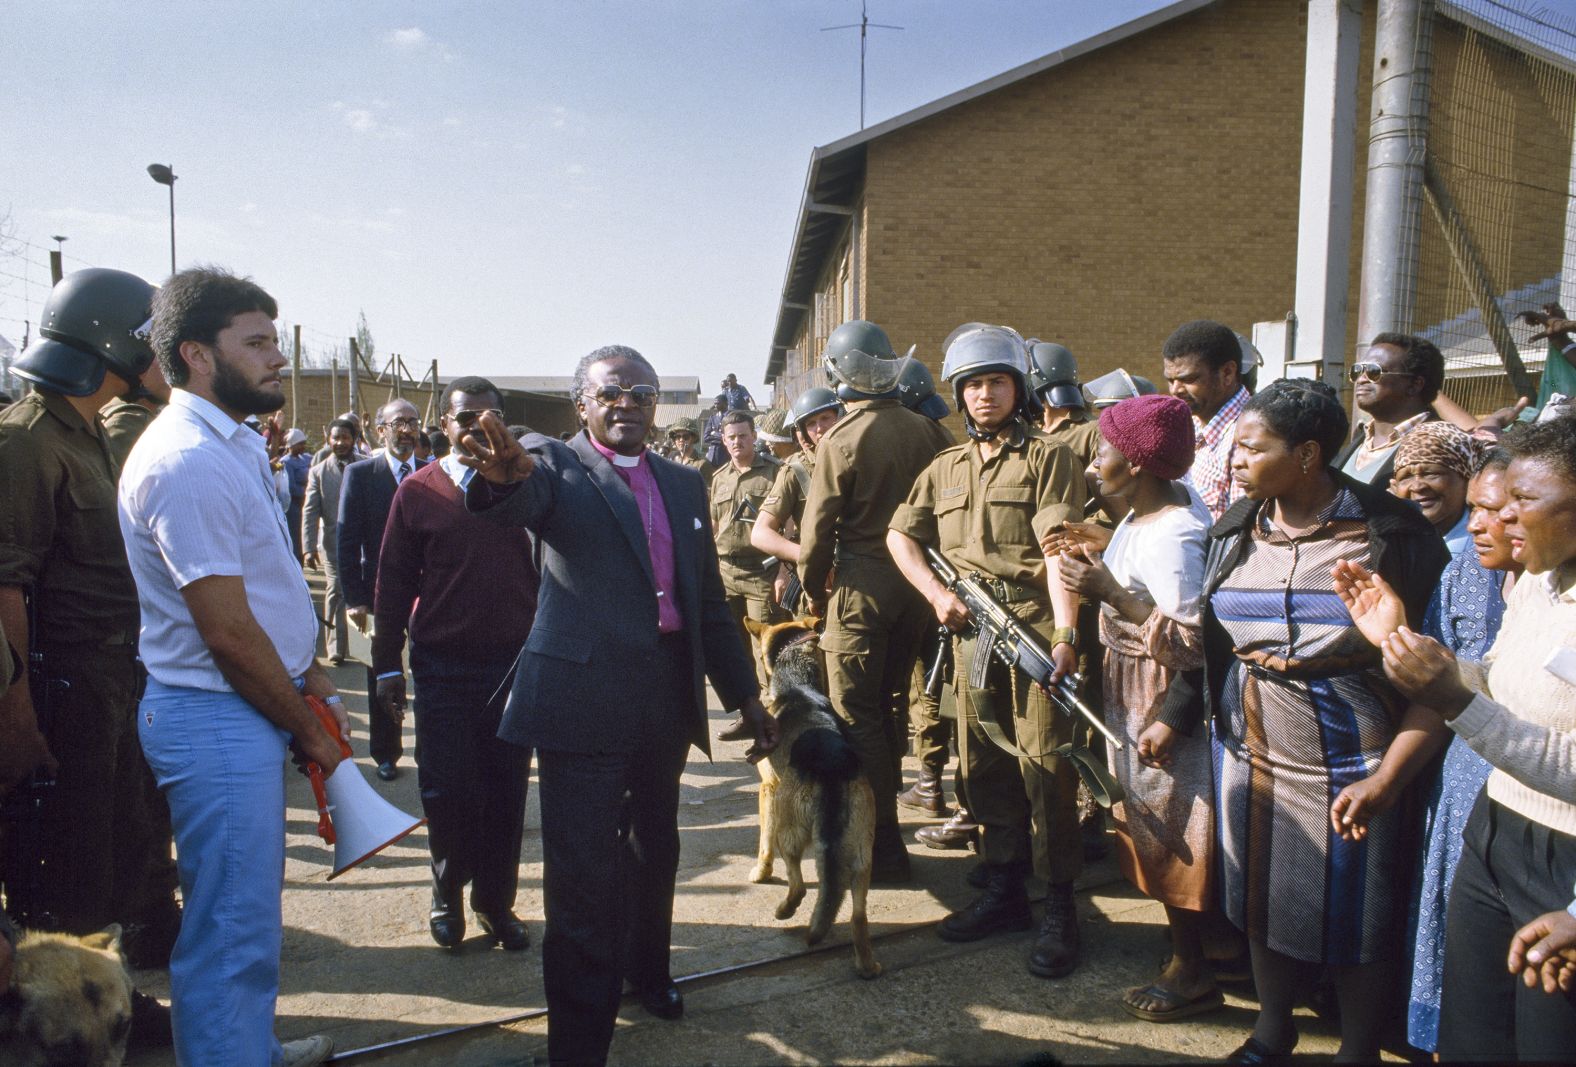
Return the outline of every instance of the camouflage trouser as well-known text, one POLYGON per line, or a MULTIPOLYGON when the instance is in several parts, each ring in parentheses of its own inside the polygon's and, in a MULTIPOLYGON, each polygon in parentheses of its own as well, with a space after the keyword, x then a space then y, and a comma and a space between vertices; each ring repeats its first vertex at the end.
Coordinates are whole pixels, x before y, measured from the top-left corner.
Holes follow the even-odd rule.
MULTIPOLYGON (((1075 724, 1019 672, 1011 671, 998 661, 992 664, 984 692, 1012 713, 995 716, 1010 739, 1035 759, 1018 759, 999 749, 979 727, 979 709, 965 682, 976 643, 962 640, 955 643, 960 756, 971 813, 981 827, 981 855, 986 863, 1027 874, 1030 867, 1050 884, 1072 882, 1081 871, 1083 861, 1077 805, 1078 773, 1070 761, 1048 753, 1074 738, 1075 724)), ((1048 645, 1053 622, 1048 606, 1017 605, 1014 610, 1048 645)))
POLYGON ((846 723, 874 792, 878 826, 897 826, 896 793, 900 779, 897 771, 907 744, 907 693, 923 634, 933 616, 927 604, 892 562, 872 559, 839 560, 836 584, 828 601, 826 625, 821 640, 827 670, 829 694, 835 711, 846 723))

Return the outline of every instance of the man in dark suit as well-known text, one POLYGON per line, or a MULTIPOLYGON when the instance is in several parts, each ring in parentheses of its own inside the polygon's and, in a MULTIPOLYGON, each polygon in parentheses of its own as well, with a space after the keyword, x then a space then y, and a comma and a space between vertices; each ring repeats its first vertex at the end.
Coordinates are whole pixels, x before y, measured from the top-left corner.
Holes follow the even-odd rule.
MULTIPOLYGON (((408 400, 394 399, 379 409, 376 421, 386 447, 365 460, 345 467, 339 507, 337 536, 339 577, 349 619, 365 634, 375 595, 378 562, 384 530, 395 492, 402 479, 424 465, 414 455, 420 424, 416 408, 408 400)), ((371 755, 377 763, 378 778, 387 781, 398 777, 397 763, 403 752, 401 733, 403 709, 384 705, 375 698, 377 677, 370 665, 367 669, 371 755)))
POLYGON ((524 525, 540 538, 542 568, 536 618, 519 658, 499 733, 504 740, 538 750, 547 923, 542 958, 549 1013, 549 1057, 553 1062, 602 1063, 608 1055, 620 995, 620 975, 632 981, 648 1013, 678 1019, 684 1006, 669 969, 673 893, 679 853, 677 822, 679 781, 691 743, 709 755, 704 680, 708 676, 725 708, 739 708, 754 737, 756 759, 777 744, 777 725, 761 705, 755 673, 727 606, 708 514, 706 489, 698 473, 645 450, 657 398, 658 376, 635 350, 611 345, 583 357, 575 372, 575 403, 585 430, 566 444, 533 433, 518 443, 493 413, 479 417, 485 437, 462 462, 478 471, 466 490, 467 508, 505 525, 524 525))

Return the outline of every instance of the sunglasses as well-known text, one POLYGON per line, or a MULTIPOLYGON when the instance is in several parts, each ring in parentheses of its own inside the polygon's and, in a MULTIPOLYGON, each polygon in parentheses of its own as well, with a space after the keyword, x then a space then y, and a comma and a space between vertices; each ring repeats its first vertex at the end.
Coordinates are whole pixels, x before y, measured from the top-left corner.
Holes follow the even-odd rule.
POLYGON ((636 385, 626 389, 614 384, 606 384, 585 394, 604 406, 611 407, 617 404, 627 394, 638 407, 653 407, 657 402, 658 390, 655 386, 644 384, 636 385))
POLYGON ((483 414, 492 414, 501 421, 505 415, 500 409, 492 408, 479 410, 463 409, 452 413, 450 417, 461 429, 469 429, 476 425, 483 414))
POLYGON ((1385 371, 1380 364, 1369 362, 1354 363, 1349 371, 1349 379, 1355 383, 1365 378, 1375 381, 1386 375, 1399 376, 1414 376, 1404 372, 1395 372, 1385 371))

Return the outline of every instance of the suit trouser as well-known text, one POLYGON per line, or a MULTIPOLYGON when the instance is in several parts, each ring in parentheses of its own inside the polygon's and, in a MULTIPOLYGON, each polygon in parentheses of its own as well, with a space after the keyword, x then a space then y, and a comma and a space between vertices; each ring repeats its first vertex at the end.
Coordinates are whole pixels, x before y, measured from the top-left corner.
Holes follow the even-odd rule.
POLYGON ((890 560, 850 558, 837 560, 837 581, 828 602, 826 627, 820 642, 826 661, 829 695, 835 711, 845 722, 875 795, 877 826, 897 827, 896 793, 900 779, 895 769, 907 747, 907 691, 926 625, 934 618, 926 602, 890 560))
POLYGON ((1530 990, 1504 965, 1514 931, 1541 914, 1569 907, 1576 876, 1576 839, 1537 823, 1490 799, 1485 791, 1479 794, 1463 834, 1463 850, 1448 899, 1445 962, 1438 1046, 1442 1060, 1508 1063, 1520 1060, 1559 1062, 1576 1057, 1576 992, 1545 994, 1540 985, 1530 990))
POLYGON ((450 905, 457 905, 462 887, 469 881, 473 909, 493 914, 511 909, 515 901, 531 752, 497 738, 503 701, 488 703, 511 668, 518 651, 510 648, 489 656, 463 660, 411 644, 410 665, 415 685, 415 757, 435 882, 450 905))
POLYGON ((664 637, 659 660, 664 677, 644 679, 651 717, 629 751, 586 753, 538 749, 544 873, 543 975, 549 1012, 549 1057, 553 1063, 603 1063, 608 1055, 624 977, 641 986, 668 981, 674 887, 679 855, 677 816, 679 782, 688 752, 693 695, 687 641, 682 634, 664 637))
POLYGON ((280 966, 285 829, 284 764, 289 736, 236 694, 164 686, 151 679, 139 709, 138 728, 149 762, 170 804, 184 904, 183 922, 170 964, 172 1008, 177 1061, 186 1066, 257 1067, 280 1064, 282 1057, 273 1029, 280 966))
MULTIPOLYGON (((975 641, 960 641, 955 644, 960 757, 970 812, 981 827, 981 855, 988 865, 1026 874, 1031 868, 1050 884, 1070 883, 1081 873, 1083 858, 1076 798, 1079 778, 1070 760, 1046 754, 1074 737, 1074 722, 1054 707, 1048 697, 1021 674, 995 661, 986 680, 990 691, 1013 714, 997 719, 1017 747, 1038 759, 1016 759, 998 747, 983 732, 966 681, 975 641)), ((1033 606, 1035 613, 1024 618, 1043 639, 1050 624, 1050 609, 1033 606)))
POLYGON ((145 804, 147 767, 138 741, 136 711, 140 675, 133 646, 76 646, 43 651, 44 671, 29 679, 59 771, 40 810, 28 815, 28 824, 8 828, 3 870, 8 910, 26 926, 87 935, 113 922, 129 923, 142 917, 150 854, 156 847, 145 804))
POLYGON ((337 554, 324 550, 322 560, 324 566, 325 584, 324 618, 326 629, 326 653, 331 658, 345 658, 348 654, 348 632, 347 607, 340 581, 337 554))

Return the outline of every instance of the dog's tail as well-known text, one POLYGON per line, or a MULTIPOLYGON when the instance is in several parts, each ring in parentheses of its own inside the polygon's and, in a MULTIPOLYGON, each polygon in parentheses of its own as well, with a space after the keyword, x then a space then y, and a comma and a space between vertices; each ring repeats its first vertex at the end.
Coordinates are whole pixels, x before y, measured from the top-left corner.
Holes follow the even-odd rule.
POLYGON ((841 842, 848 823, 848 785, 861 771, 860 757, 840 731, 824 728, 813 728, 803 732, 793 745, 789 755, 790 768, 817 785, 816 853, 819 887, 815 909, 809 927, 808 942, 813 945, 824 939, 834 922, 848 888, 846 876, 841 867, 841 842))

